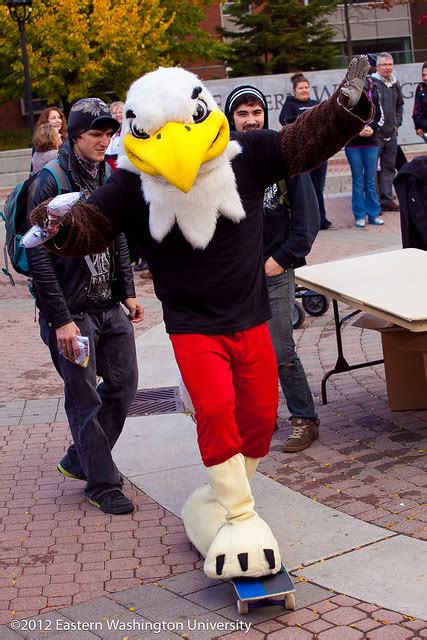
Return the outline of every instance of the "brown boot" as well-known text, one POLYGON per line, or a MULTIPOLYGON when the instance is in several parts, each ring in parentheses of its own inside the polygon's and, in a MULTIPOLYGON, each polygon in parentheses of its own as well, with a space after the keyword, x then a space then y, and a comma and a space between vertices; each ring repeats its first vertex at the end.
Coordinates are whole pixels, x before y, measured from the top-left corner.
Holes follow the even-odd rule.
POLYGON ((292 432, 286 440, 283 450, 285 452, 299 452, 309 447, 315 440, 319 438, 319 427, 315 420, 307 418, 291 418, 292 432))

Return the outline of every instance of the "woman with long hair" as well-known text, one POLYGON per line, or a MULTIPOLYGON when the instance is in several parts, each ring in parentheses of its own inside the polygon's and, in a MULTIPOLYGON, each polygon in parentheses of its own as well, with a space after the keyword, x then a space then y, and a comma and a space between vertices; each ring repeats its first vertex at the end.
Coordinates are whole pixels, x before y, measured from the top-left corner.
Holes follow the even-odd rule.
POLYGON ((36 173, 42 169, 45 164, 57 157, 58 151, 62 143, 61 137, 56 127, 51 124, 48 123, 44 124, 38 124, 33 135, 33 141, 34 153, 32 159, 32 173, 36 173))
POLYGON ((67 122, 65 116, 59 108, 55 106, 51 106, 46 108, 41 112, 36 124, 36 127, 43 124, 50 124, 54 126, 60 135, 63 142, 67 137, 67 122))

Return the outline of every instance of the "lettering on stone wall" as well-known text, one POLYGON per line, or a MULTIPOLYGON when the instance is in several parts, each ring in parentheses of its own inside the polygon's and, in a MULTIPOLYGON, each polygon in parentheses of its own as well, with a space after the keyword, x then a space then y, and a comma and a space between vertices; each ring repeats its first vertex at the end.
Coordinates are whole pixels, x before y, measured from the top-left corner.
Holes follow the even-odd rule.
MULTIPOLYGON (((223 109, 225 105, 226 98, 230 91, 239 84, 251 84, 259 88, 266 97, 269 113, 269 126, 273 129, 279 130, 281 126, 278 120, 279 115, 287 96, 291 94, 291 87, 290 74, 279 74, 270 76, 256 76, 249 78, 223 80, 219 81, 206 81, 206 86, 210 88, 218 105, 223 109)), ((399 144, 421 144, 420 138, 416 136, 412 116, 415 92, 417 86, 421 80, 421 64, 417 63, 402 65, 395 65, 395 76, 400 81, 404 98, 403 123, 398 136, 399 144)), ((329 70, 324 71, 307 72, 306 75, 311 84, 311 97, 319 101, 329 98, 335 91, 345 76, 345 70, 329 70)))

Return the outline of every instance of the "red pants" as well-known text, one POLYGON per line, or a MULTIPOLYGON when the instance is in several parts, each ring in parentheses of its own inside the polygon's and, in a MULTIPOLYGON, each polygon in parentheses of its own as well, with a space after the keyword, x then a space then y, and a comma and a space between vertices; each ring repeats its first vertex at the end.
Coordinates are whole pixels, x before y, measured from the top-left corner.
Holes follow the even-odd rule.
POLYGON ((224 335, 174 334, 170 336, 176 358, 183 380, 192 400, 196 413, 198 444, 204 464, 209 467, 223 462, 238 453, 255 458, 262 457, 268 453, 276 417, 278 398, 277 362, 266 323, 247 330, 224 335))

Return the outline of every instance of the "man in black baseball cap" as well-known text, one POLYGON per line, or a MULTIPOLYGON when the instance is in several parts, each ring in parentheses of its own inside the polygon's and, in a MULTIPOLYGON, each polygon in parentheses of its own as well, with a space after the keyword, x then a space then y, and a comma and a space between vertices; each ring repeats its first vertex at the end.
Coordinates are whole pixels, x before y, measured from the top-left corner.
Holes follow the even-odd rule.
POLYGON ((112 117, 109 106, 104 102, 98 98, 85 98, 78 101, 72 105, 68 121, 68 136, 70 140, 74 139, 80 134, 91 129, 101 129, 106 127, 104 126, 112 127, 114 134, 118 129, 120 124, 116 119, 112 117))
MULTIPOLYGON (((135 508, 122 490, 122 479, 110 452, 120 435, 137 386, 137 364, 132 324, 142 321, 144 311, 136 299, 128 249, 124 235, 120 233, 106 251, 84 258, 57 257, 42 246, 31 249, 28 256, 39 313, 41 337, 50 350, 52 361, 64 382, 65 409, 73 440, 67 451, 57 465, 58 470, 64 477, 86 481, 85 493, 90 503, 106 513, 116 515, 130 513, 135 508), (79 336, 89 337, 90 347, 88 367, 80 367, 73 363, 79 336), (129 311, 127 316, 120 303, 129 311), (103 379, 98 385, 97 374, 103 379)), ((31 187, 28 202, 29 210, 46 199, 67 192, 79 192, 84 200, 108 179, 111 170, 104 160, 111 136, 121 124, 111 116, 110 108, 99 98, 86 98, 73 103, 68 122, 68 138, 59 150, 58 158, 41 170, 31 187)))
POLYGON ((97 98, 86 98, 80 100, 73 104, 69 115, 68 124, 68 136, 75 155, 79 158, 83 158, 87 161, 97 163, 104 161, 106 151, 112 134, 118 130, 120 123, 115 119, 111 115, 110 109, 106 103, 97 98))

